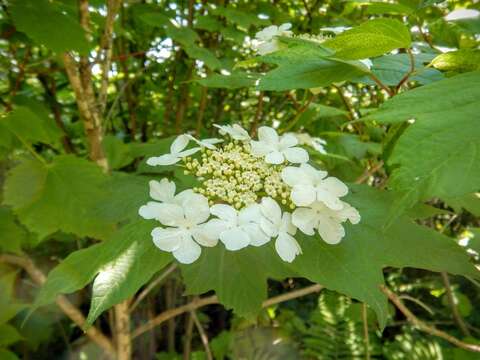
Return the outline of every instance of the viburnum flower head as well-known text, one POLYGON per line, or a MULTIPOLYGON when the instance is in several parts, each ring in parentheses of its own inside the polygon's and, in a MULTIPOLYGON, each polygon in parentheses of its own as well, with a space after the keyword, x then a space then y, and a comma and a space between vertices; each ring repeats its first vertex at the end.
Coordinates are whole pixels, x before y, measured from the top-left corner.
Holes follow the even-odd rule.
POLYGON ((148 159, 147 164, 154 166, 179 164, 186 173, 194 176, 198 185, 175 194, 177 185, 167 179, 149 181, 150 201, 139 209, 139 215, 146 219, 155 220, 161 224, 152 231, 153 241, 158 248, 171 253, 179 262, 189 264, 201 257, 202 247, 224 246, 227 251, 237 251, 251 247, 264 246, 273 240, 276 253, 284 261, 292 263, 302 252, 297 230, 311 237, 317 233, 329 244, 337 244, 345 235, 344 222, 348 220, 353 224, 360 222, 360 215, 356 209, 341 199, 348 193, 348 187, 343 182, 308 164, 309 159, 308 152, 300 146, 297 136, 290 133, 279 135, 275 129, 265 126, 258 128, 258 139, 252 139, 246 130, 237 124, 229 125, 216 125, 221 135, 227 136, 231 139, 209 139, 199 140, 188 134, 179 135, 173 142, 169 153, 148 159), (190 140, 199 146, 187 149, 190 140))

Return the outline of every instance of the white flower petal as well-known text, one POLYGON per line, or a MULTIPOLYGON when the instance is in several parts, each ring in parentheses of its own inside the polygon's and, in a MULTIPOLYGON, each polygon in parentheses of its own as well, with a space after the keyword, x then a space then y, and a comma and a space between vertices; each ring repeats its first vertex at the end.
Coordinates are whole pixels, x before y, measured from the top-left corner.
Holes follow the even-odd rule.
POLYGON ((212 231, 212 227, 207 227, 206 224, 201 224, 190 230, 195 241, 199 244, 206 247, 213 247, 217 245, 219 237, 219 233, 212 231))
POLYGON ((290 213, 286 212, 284 212, 282 216, 281 224, 279 228, 279 232, 283 232, 287 233, 291 235, 295 235, 297 228, 293 225, 292 221, 292 217, 290 213))
POLYGON ((287 160, 292 163, 305 163, 309 161, 309 157, 308 153, 305 149, 298 147, 290 147, 292 148, 284 149, 283 153, 287 160))
POLYGON ((271 146, 263 142, 259 141, 251 141, 250 146, 251 144, 251 151, 252 155, 258 157, 262 157, 272 151, 272 150, 271 146))
POLYGON ((182 236, 184 235, 182 230, 175 228, 165 228, 157 227, 152 230, 151 234, 154 244, 160 249, 164 251, 171 252, 177 250, 181 246, 182 236))
POLYGON ((263 126, 258 129, 258 137, 260 141, 273 146, 278 146, 279 142, 279 138, 277 132, 273 128, 265 126, 263 126))
POLYGON ((166 226, 177 226, 184 222, 184 211, 182 207, 176 204, 161 203, 157 207, 157 215, 156 219, 166 226))
POLYGON ((269 26, 256 33, 255 37, 260 40, 267 41, 271 39, 272 37, 276 35, 278 31, 278 27, 274 25, 270 25, 272 26, 269 26))
POLYGON ((249 223, 244 225, 240 226, 240 229, 248 234, 250 238, 250 245, 252 245, 258 247, 263 245, 270 241, 270 236, 269 236, 263 232, 258 224, 253 223, 249 223))
POLYGON ((145 219, 158 219, 161 213, 161 209, 160 208, 161 204, 156 202, 148 202, 147 204, 140 207, 139 210, 139 215, 145 219))
POLYGON ((161 166, 172 165, 180 161, 182 159, 172 154, 165 154, 158 157, 151 157, 147 159, 146 163, 151 166, 156 166, 160 165, 161 166))
POLYGON ((328 207, 333 210, 341 210, 343 207, 343 202, 336 196, 332 193, 327 190, 320 188, 316 187, 316 198, 317 200, 322 202, 328 207))
POLYGON ((273 39, 268 42, 265 42, 258 44, 257 48, 257 52, 261 55, 264 55, 278 51, 280 49, 278 41, 275 39, 273 39))
POLYGON ((334 177, 328 177, 322 181, 321 186, 322 188, 336 196, 339 197, 345 196, 348 192, 348 188, 343 182, 338 179, 334 177))
POLYGON ((179 154, 176 154, 180 159, 186 157, 190 156, 196 153, 202 149, 200 147, 196 147, 177 153, 179 154))
POLYGON ((245 232, 238 228, 233 228, 225 231, 220 234, 220 239, 225 245, 226 249, 232 251, 236 251, 241 249, 249 245, 250 241, 249 235, 245 232))
POLYGON ((326 141, 320 138, 316 138, 318 137, 312 139, 311 146, 317 151, 322 154, 327 154, 327 152, 324 146, 326 145, 326 141))
POLYGON ((263 197, 261 201, 261 203, 260 208, 263 215, 264 216, 273 223, 276 224, 280 225, 280 223, 282 215, 281 209, 277 202, 273 199, 269 197, 263 197))
POLYGON ((300 165, 300 167, 304 172, 305 175, 310 179, 312 184, 316 184, 326 177, 328 174, 326 171, 318 170, 309 164, 308 163, 304 163, 300 165))
POLYGON ((278 165, 283 163, 285 159, 283 154, 281 152, 277 151, 275 151, 268 153, 265 157, 265 162, 272 164, 278 165))
POLYGON ((278 30, 282 32, 285 31, 289 30, 292 26, 291 23, 285 23, 281 25, 278 28, 278 30))
POLYGON ((298 143, 298 139, 293 134, 289 133, 288 133, 284 135, 283 135, 280 140, 280 147, 281 149, 285 149, 296 146, 298 143))
POLYGON ((281 177, 284 182, 288 185, 293 187, 294 186, 298 184, 308 184, 312 185, 312 183, 310 177, 306 176, 303 169, 300 167, 287 166, 282 170, 281 177))
POLYGON ((231 135, 233 139, 238 140, 249 140, 250 138, 250 136, 248 132, 238 124, 233 124, 232 129, 233 130, 231 135))
POLYGON ((357 224, 360 222, 361 218, 359 213, 358 210, 353 207, 347 203, 343 202, 343 207, 338 213, 338 214, 343 221, 349 220, 352 224, 357 224))
POLYGON ((286 233, 280 233, 275 243, 275 247, 276 251, 280 257, 283 261, 291 263, 295 258, 295 257, 301 253, 301 249, 297 241, 293 237, 286 233))
POLYGON ((223 140, 221 139, 215 138, 211 138, 207 139, 199 140, 192 136, 192 135, 187 134, 184 136, 186 136, 191 140, 197 143, 200 147, 204 147, 212 150, 216 149, 215 144, 223 142, 223 140))
POLYGON ((191 189, 186 189, 179 193, 174 197, 174 203, 180 205, 182 205, 186 200, 190 199, 193 195, 198 195, 191 189))
POLYGON ((183 236, 180 247, 177 250, 173 251, 173 255, 180 263, 187 264, 191 264, 199 258, 201 254, 201 247, 189 236, 183 236))
POLYGON ((173 142, 170 148, 171 154, 177 154, 183 150, 185 149, 188 144, 190 139, 189 138, 186 134, 184 134, 177 136, 177 137, 173 142))
POLYGON ((193 193, 185 200, 184 200, 182 205, 185 214, 185 218, 189 221, 195 224, 199 224, 205 222, 209 218, 210 214, 210 209, 208 203, 208 199, 204 196, 200 194, 193 193))
POLYGON ((213 124, 215 125, 213 126, 218 128, 221 135, 225 135, 227 134, 235 140, 246 141, 246 140, 250 140, 250 137, 247 131, 237 124, 233 124, 232 126, 228 125, 223 125, 213 124))
POLYGON ((203 224, 199 225, 204 233, 208 238, 215 239, 219 239, 221 233, 233 227, 231 225, 229 222, 223 220, 217 219, 212 219, 207 222, 203 224))
POLYGON ((260 219, 262 216, 261 212, 260 205, 255 203, 241 209, 238 213, 238 223, 241 224, 245 224, 250 222, 255 223, 259 223, 260 219))
POLYGON ((292 223, 306 235, 314 235, 314 229, 318 223, 317 215, 315 211, 311 209, 307 208, 296 208, 292 214, 292 223))
POLYGON ((221 219, 230 223, 233 225, 237 225, 237 210, 233 207, 229 205, 225 204, 215 204, 217 205, 213 205, 210 209, 211 214, 216 216, 221 219))
POLYGON ((294 204, 298 206, 307 206, 313 203, 316 199, 316 192, 314 187, 310 185, 304 185, 300 184, 293 187, 291 193, 290 197, 294 204))
POLYGON ((155 200, 165 202, 169 202, 173 201, 174 196, 176 187, 174 181, 170 182, 168 179, 164 178, 159 182, 152 179, 149 183, 150 192, 150 196, 155 200))
POLYGON ((345 235, 345 231, 343 227, 340 222, 337 222, 333 219, 327 216, 320 215, 319 218, 318 232, 324 241, 329 244, 338 244, 345 235))
POLYGON ((278 232, 278 226, 277 226, 271 221, 264 217, 263 216, 260 220, 260 227, 261 229, 267 236, 272 237, 277 236, 278 232))

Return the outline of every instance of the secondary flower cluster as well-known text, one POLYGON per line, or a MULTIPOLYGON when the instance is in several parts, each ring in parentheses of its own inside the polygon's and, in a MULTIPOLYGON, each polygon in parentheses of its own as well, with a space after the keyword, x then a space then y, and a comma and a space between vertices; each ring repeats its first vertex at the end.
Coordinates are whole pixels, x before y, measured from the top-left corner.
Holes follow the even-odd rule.
MULTIPOLYGON (((252 43, 252 48, 260 55, 266 55, 278 51, 282 49, 282 45, 278 38, 279 37, 285 37, 296 38, 316 43, 321 44, 331 37, 322 34, 318 35, 306 34, 301 34, 295 35, 291 30, 291 23, 286 23, 279 26, 273 25, 267 27, 256 33, 255 38, 252 43)), ((333 32, 337 34, 349 29, 347 28, 342 28, 339 27, 335 28, 324 28, 321 30, 333 32)), ((366 68, 370 69, 373 65, 370 59, 359 60, 366 68)))
MULTIPOLYGON (((275 129, 266 126, 258 128, 258 140, 252 140, 246 130, 236 125, 218 126, 220 134, 232 138, 228 143, 218 138, 199 140, 187 134, 178 136, 171 145, 170 153, 148 159, 146 163, 152 166, 163 165, 172 165, 182 161, 186 172, 193 174, 199 181, 200 186, 176 193, 176 184, 166 179, 150 181, 150 196, 153 200, 139 208, 139 214, 146 219, 155 219, 163 225, 152 230, 153 241, 161 250, 169 252, 181 263, 191 263, 198 259, 201 253, 201 247, 214 247, 221 241, 227 250, 234 251, 250 246, 261 246, 274 239, 277 254, 286 262, 292 262, 302 249, 294 236, 298 230, 307 235, 319 234, 326 243, 338 244, 345 235, 343 223, 348 220, 355 225, 361 220, 357 210, 341 199, 348 191, 347 186, 337 178, 329 177, 326 171, 319 170, 308 164, 309 158, 308 152, 299 146, 299 139, 293 134, 278 135, 275 129), (199 146, 187 149, 190 140, 199 146)), ((316 142, 318 146, 325 144, 316 142)))

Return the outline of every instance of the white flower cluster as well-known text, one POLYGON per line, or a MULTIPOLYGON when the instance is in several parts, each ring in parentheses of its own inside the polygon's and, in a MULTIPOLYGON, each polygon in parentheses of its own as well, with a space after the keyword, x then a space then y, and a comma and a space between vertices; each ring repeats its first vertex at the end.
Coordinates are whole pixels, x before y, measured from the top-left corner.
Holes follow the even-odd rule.
POLYGON ((361 220, 357 210, 341 199, 348 191, 347 185, 308 164, 309 155, 299 144, 297 137, 290 133, 279 136, 275 129, 266 126, 258 128, 258 140, 251 139, 248 133, 238 125, 216 126, 222 135, 229 135, 233 141, 218 146, 224 140, 218 139, 198 140, 187 134, 181 135, 172 143, 170 153, 147 159, 149 165, 171 165, 183 160, 186 171, 196 176, 202 186, 176 193, 176 184, 166 179, 150 181, 150 197, 154 200, 139 208, 139 214, 146 219, 155 219, 163 225, 154 229, 152 235, 155 245, 163 251, 171 252, 179 262, 189 264, 198 259, 201 253, 201 247, 214 247, 221 241, 227 250, 236 251, 249 246, 261 246, 274 239, 276 252, 285 262, 292 262, 302 249, 294 236, 298 230, 307 235, 314 235, 317 231, 326 243, 337 244, 346 235, 342 223, 348 220, 355 225, 361 220), (190 140, 199 146, 186 150, 190 140))
MULTIPOLYGON (((273 25, 267 27, 256 33, 255 38, 252 43, 252 48, 260 55, 265 55, 281 50, 281 44, 277 38, 281 36, 286 37, 293 37, 309 41, 320 44, 329 39, 331 36, 320 34, 321 35, 301 34, 296 35, 290 30, 292 26, 290 23, 286 23, 279 26, 273 25)), ((349 28, 323 28, 320 30, 333 32, 338 34, 349 28)), ((373 65, 370 59, 363 59, 358 61, 369 70, 372 66, 373 65)))

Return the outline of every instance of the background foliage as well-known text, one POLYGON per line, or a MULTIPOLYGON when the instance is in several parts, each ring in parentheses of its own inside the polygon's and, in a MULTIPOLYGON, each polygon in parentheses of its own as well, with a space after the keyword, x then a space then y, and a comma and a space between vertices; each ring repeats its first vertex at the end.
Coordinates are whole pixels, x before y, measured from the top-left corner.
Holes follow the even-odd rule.
POLYGON ((0 359, 42 359, 57 355, 146 359, 208 358, 257 359, 475 359, 479 356, 426 333, 418 332, 398 309, 389 304, 379 285, 386 284, 426 323, 468 343, 479 343, 480 331, 478 258, 480 251, 480 119, 480 5, 475 1, 402 0, 392 1, 282 1, 10 0, 1 2, 0 23, 0 201, 0 359), (149 235, 154 223, 138 218, 138 207, 148 200, 148 180, 170 177, 182 188, 190 187, 192 179, 176 167, 151 168, 144 159, 167 151, 174 136, 185 131, 204 138, 216 135, 214 124, 241 124, 253 134, 260 125, 318 136, 327 141, 325 155, 308 148, 313 161, 352 186, 348 199, 362 214, 361 224, 347 227, 347 235, 339 246, 325 245, 320 239, 300 238, 304 254, 291 264, 282 263, 269 245, 230 253, 220 246, 210 249, 193 265, 177 266, 169 254, 156 250, 149 235), (322 44, 299 37, 279 39, 281 50, 258 57, 250 46, 256 32, 267 25, 291 22, 295 34, 325 35, 322 44), (304 288, 311 289, 302 297, 295 295, 286 303, 281 296, 304 288), (370 57, 371 70, 358 61, 370 57), (351 28, 337 35, 335 27, 351 28))

